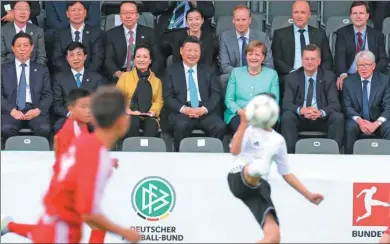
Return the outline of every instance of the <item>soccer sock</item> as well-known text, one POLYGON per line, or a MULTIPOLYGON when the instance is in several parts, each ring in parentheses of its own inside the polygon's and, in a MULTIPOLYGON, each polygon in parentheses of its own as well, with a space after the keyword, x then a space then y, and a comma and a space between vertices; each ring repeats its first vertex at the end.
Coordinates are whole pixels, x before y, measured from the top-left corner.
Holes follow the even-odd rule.
POLYGON ((92 229, 90 236, 89 243, 104 243, 105 236, 106 232, 98 229, 92 229))
POLYGON ((30 238, 31 233, 33 229, 37 225, 27 224, 23 224, 12 222, 10 222, 7 227, 8 227, 9 232, 10 232, 23 236, 27 238, 30 238))

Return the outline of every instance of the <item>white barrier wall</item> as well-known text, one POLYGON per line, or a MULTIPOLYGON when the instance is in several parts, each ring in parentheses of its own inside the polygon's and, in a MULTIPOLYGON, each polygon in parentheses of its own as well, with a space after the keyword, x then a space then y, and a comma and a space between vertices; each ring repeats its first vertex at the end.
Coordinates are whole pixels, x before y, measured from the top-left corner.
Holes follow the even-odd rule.
MULTIPOLYGON (((246 206, 232 196, 227 185, 227 173, 233 157, 228 154, 139 153, 129 153, 119 152, 112 155, 119 159, 120 166, 115 172, 107 188, 103 206, 105 212, 113 220, 125 226, 137 228, 143 231, 145 243, 181 242, 186 243, 208 243, 212 242, 227 243, 252 243, 262 237, 262 231, 246 206), (146 177, 153 177, 142 181, 146 177)), ((374 186, 378 189, 372 198, 376 200, 390 203, 390 156, 305 155, 289 155, 291 168, 309 189, 324 194, 325 199, 320 206, 313 205, 288 186, 276 172, 274 167, 270 177, 272 195, 281 223, 282 242, 322 242, 377 243, 386 225, 390 225, 390 207, 382 206, 373 206, 371 215, 356 223, 356 219, 366 213, 364 194, 357 198, 360 191, 374 186)), ((42 212, 41 199, 48 186, 54 156, 52 152, 7 152, 1 151, 1 213, 10 215, 17 221, 34 223, 42 212)), ((11 234, 1 237, 1 242, 30 242, 26 239, 11 234)), ((105 242, 122 242, 120 237, 107 235, 105 242)), ((87 242, 90 231, 86 226, 83 240, 87 242)))

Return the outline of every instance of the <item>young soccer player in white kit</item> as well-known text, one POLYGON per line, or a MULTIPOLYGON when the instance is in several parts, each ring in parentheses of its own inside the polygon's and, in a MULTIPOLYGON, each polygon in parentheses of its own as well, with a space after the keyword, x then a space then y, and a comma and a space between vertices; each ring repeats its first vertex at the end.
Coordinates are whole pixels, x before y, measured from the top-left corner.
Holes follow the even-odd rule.
MULTIPOLYGON (((234 196, 242 200, 248 207, 251 211, 263 230, 264 238, 257 243, 280 243, 280 238, 279 221, 271 197, 271 188, 267 180, 271 164, 273 161, 277 164, 278 172, 283 176, 284 180, 299 192, 311 202, 318 205, 323 199, 323 195, 316 193, 310 193, 306 188, 290 170, 287 161, 287 151, 285 139, 278 133, 271 128, 268 129, 256 128, 248 124, 244 113, 242 112, 240 124, 232 140, 230 152, 234 155, 238 155, 228 175, 228 181, 230 189, 234 196)), ((275 99, 275 95, 266 93, 269 96, 275 99)))

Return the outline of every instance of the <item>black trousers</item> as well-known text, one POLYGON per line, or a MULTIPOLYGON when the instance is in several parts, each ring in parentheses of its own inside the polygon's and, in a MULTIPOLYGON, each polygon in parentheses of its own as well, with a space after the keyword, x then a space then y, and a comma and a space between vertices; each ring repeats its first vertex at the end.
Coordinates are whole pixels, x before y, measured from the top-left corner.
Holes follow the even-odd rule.
MULTIPOLYGON (((237 115, 235 116, 231 119, 231 120, 228 125, 229 127, 233 132, 234 133, 236 132, 240 123, 240 117, 241 116, 237 115)), ((277 131, 279 130, 279 124, 278 122, 274 125, 273 129, 277 131)))
POLYGON ((157 137, 158 135, 158 124, 156 120, 151 118, 145 119, 143 119, 137 116, 131 116, 130 118, 131 122, 129 131, 128 132, 128 136, 131 137, 136 137, 140 136, 140 134, 139 130, 141 129, 144 131, 143 136, 148 137, 157 137))
POLYGON ((207 136, 217 138, 222 141, 224 136, 225 128, 225 124, 221 118, 216 114, 208 114, 201 117, 197 119, 193 119, 183 114, 170 114, 169 117, 169 124, 173 127, 173 131, 174 143, 175 151, 179 151, 180 143, 182 139, 189 137, 194 129, 199 129, 205 132, 207 136))
MULTIPOLYGON (((350 119, 346 121, 345 126, 345 132, 344 153, 347 154, 352 154, 353 152, 353 148, 354 144, 359 138, 362 134, 360 130, 359 125, 352 119, 350 119)), ((381 125, 374 133, 384 139, 390 140, 390 121, 387 121, 381 125)))
MULTIPOLYGON (((1 114, 1 130, 3 139, 5 140, 10 137, 19 135, 19 132, 21 129, 28 128, 32 130, 34 135, 39 136, 45 137, 45 138, 49 139, 51 132, 50 118, 46 115, 40 115, 35 118, 31 120, 17 120, 9 114, 1 114)), ((35 108, 29 104, 20 112, 26 113, 30 110, 35 108)))
POLYGON ((298 131, 318 131, 327 132, 329 139, 334 139, 338 144, 340 148, 343 142, 344 128, 344 117, 342 113, 336 112, 329 113, 326 118, 314 120, 310 120, 298 115, 294 112, 290 111, 287 111, 282 114, 281 119, 281 133, 284 137, 287 145, 288 153, 295 153, 295 145, 298 140, 298 131))

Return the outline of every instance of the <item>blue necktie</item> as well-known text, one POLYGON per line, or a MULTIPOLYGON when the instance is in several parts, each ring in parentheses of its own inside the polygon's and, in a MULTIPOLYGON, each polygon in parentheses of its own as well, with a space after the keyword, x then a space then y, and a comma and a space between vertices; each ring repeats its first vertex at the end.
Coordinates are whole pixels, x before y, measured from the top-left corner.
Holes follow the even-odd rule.
POLYGON ((80 77, 83 75, 81 73, 77 73, 75 76, 76 78, 76 82, 78 87, 81 87, 81 82, 80 77))
POLYGON ((189 73, 188 78, 189 83, 190 99, 191 107, 196 108, 200 107, 199 106, 199 103, 197 90, 195 82, 192 74, 193 72, 192 68, 191 70, 190 68, 188 72, 189 73))
POLYGON ((241 57, 242 65, 240 66, 247 66, 247 62, 245 52, 245 50, 247 43, 246 37, 242 36, 240 38, 242 41, 242 46, 241 57))
POLYGON ((363 80, 363 90, 362 107, 362 113, 363 119, 368 120, 370 120, 369 108, 369 104, 368 93, 367 85, 369 81, 367 80, 363 80))
POLYGON ((22 70, 19 82, 18 92, 17 99, 17 106, 19 110, 23 110, 25 108, 26 102, 26 87, 27 87, 25 71, 26 64, 21 64, 22 70))
POLYGON ((80 31, 76 31, 74 32, 75 34, 75 42, 80 42, 80 31))

